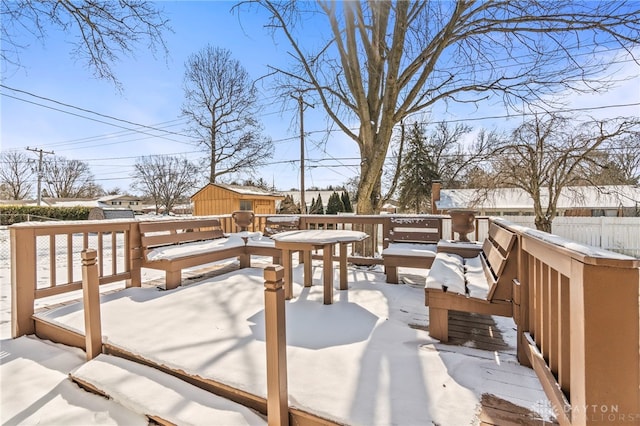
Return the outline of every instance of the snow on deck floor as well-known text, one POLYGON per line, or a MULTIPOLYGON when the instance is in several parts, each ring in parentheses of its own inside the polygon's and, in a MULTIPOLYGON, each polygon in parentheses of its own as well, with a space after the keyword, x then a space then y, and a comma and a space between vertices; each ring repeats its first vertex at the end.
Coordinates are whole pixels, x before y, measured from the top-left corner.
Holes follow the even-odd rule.
MULTIPOLYGON (((287 325, 289 398, 292 406, 343 423, 356 425, 427 424, 432 422, 443 425, 473 424, 476 418, 482 393, 493 394, 529 409, 545 405, 546 397, 533 371, 516 363, 515 350, 494 353, 471 348, 440 345, 423 330, 407 324, 426 326, 428 321, 422 286, 386 284, 384 275, 376 271, 349 269, 349 291, 335 291, 334 305, 323 305, 319 268, 314 268, 314 286, 306 289, 294 283, 294 298, 286 305, 287 325)), ((106 341, 159 363, 236 387, 260 396, 266 396, 263 287, 262 269, 248 268, 169 291, 161 291, 151 288, 134 288, 102 296, 102 328, 106 341)), ((79 331, 83 330, 82 310, 77 304, 46 313, 49 319, 59 321, 79 331)), ((515 342, 514 324, 510 319, 495 318, 508 342, 515 342)), ((297 267, 294 274, 295 282, 301 282, 301 268, 297 267)))
POLYGON ((116 402, 136 413, 143 413, 154 418, 177 425, 219 424, 228 426, 253 425, 267 425, 266 419, 244 406, 234 403, 151 367, 109 355, 101 354, 72 372, 73 378, 91 386, 107 395, 116 402))
POLYGON ((112 401, 83 390, 69 380, 68 373, 85 362, 85 354, 81 350, 47 342, 31 337, 25 336, 14 340, 8 339, 2 341, 0 366, 1 378, 1 399, 0 420, 3 425, 95 425, 114 425, 143 426, 148 425, 148 419, 143 415, 129 410, 112 401))

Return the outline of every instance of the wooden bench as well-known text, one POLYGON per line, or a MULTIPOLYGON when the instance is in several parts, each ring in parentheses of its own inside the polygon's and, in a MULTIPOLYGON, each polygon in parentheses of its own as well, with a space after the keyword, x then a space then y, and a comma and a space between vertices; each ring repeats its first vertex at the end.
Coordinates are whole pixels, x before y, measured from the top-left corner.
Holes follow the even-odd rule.
POLYGON ((271 216, 267 217, 264 230, 263 235, 269 237, 272 235, 283 232, 295 230, 298 230, 300 225, 300 218, 297 216, 271 216))
POLYGON ((181 219, 142 221, 139 224, 142 252, 142 267, 166 271, 166 289, 173 289, 181 284, 181 273, 182 269, 231 258, 243 256, 246 252, 245 241, 237 235, 225 236, 218 218, 199 217, 191 219, 181 219))
POLYGON ((465 258, 449 249, 448 252, 438 252, 430 270, 425 285, 425 305, 429 307, 429 334, 442 342, 448 342, 448 314, 449 310, 512 317, 512 292, 513 281, 517 275, 517 257, 514 248, 516 244, 516 234, 494 223, 490 224, 488 236, 483 243, 482 250, 477 256, 465 258))
POLYGON ((384 241, 384 248, 382 252, 383 262, 388 283, 398 283, 397 267, 430 268, 436 256, 437 244, 441 237, 442 224, 440 218, 416 217, 392 217, 384 241))

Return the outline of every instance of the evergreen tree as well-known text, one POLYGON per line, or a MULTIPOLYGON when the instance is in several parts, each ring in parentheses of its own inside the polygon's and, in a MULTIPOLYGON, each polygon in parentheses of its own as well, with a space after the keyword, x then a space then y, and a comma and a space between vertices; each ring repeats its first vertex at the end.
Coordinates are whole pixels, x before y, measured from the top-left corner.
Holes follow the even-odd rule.
POLYGON ((407 149, 405 159, 404 166, 401 172, 399 187, 400 191, 399 200, 401 207, 404 211, 412 211, 417 213, 428 211, 430 208, 431 185, 433 180, 438 179, 437 166, 433 163, 428 146, 428 139, 425 134, 425 130, 424 126, 414 122, 407 139, 407 149))
POLYGON ((334 215, 344 211, 344 205, 338 193, 334 191, 329 198, 327 206, 326 214, 332 214, 334 215))
POLYGON ((341 200, 343 204, 344 208, 343 212, 347 212, 349 213, 353 212, 353 207, 350 200, 349 194, 345 191, 343 191, 341 196, 341 200))
POLYGON ((313 214, 318 214, 322 215, 325 214, 324 207, 322 200, 321 194, 319 194, 318 198, 315 203, 315 205, 313 208, 313 214))
POLYGON ((294 202, 292 195, 286 195, 284 199, 281 202, 277 213, 284 214, 300 214, 300 206, 294 202))

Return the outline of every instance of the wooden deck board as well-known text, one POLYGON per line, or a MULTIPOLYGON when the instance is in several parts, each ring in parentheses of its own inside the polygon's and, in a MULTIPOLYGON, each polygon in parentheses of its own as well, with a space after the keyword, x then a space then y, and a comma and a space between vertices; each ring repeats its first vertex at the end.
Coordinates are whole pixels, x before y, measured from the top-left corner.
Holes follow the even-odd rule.
POLYGON ((544 425, 549 426, 558 424, 557 422, 540 418, 537 414, 532 411, 514 404, 510 402, 489 394, 483 394, 481 401, 481 410, 478 417, 480 425, 503 426, 528 425, 544 425))
POLYGON ((449 345, 468 346, 490 351, 506 351, 513 348, 507 344, 503 338, 502 334, 491 316, 465 312, 449 311, 449 345))

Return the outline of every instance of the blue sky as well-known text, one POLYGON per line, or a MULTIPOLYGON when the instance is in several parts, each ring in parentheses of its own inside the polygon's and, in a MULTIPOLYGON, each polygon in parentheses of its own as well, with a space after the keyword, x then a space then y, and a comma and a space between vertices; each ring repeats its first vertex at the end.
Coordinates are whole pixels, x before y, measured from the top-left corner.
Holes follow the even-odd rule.
MULTIPOLYGON (((151 154, 177 154, 196 160, 200 155, 184 134, 185 120, 180 118, 180 108, 183 101, 182 80, 186 58, 209 44, 229 49, 255 79, 267 74, 267 64, 282 64, 288 60, 287 45, 271 38, 263 26, 265 18, 254 12, 243 13, 240 18, 230 12, 231 2, 202 1, 198 2, 161 2, 175 32, 166 34, 169 58, 138 50, 134 59, 127 58, 113 67, 124 89, 120 93, 110 82, 94 78, 91 71, 73 57, 65 34, 57 30, 50 30, 44 43, 30 39, 30 46, 20 53, 22 68, 3 68, 2 84, 50 99, 135 123, 164 128, 179 135, 137 128, 138 132, 128 132, 120 126, 130 129, 136 126, 73 109, 22 93, 1 89, 1 150, 41 148, 67 158, 87 161, 98 183, 108 190, 115 187, 128 189, 136 157, 151 154), (61 112, 50 108, 61 109, 76 115, 61 112), (94 120, 105 121, 116 125, 109 125, 94 120)), ((305 176, 306 186, 340 185, 358 173, 358 154, 356 144, 340 133, 334 133, 325 145, 320 143, 322 133, 326 128, 325 115, 319 105, 305 112, 305 131, 310 132, 306 146, 307 170, 305 176)), ((297 111, 293 102, 282 111, 265 87, 265 109, 261 119, 267 133, 275 142, 275 152, 270 166, 261 168, 258 175, 281 190, 299 187, 300 144, 296 119, 297 111)), ((576 96, 569 99, 570 107, 579 108, 640 102, 640 82, 637 65, 631 64, 619 70, 619 74, 637 77, 604 96, 576 96)), ((486 127, 512 128, 518 120, 472 120, 484 117, 505 115, 505 109, 496 103, 488 102, 479 108, 459 107, 432 112, 431 119, 464 119, 475 128, 486 127)), ((589 114, 611 116, 640 114, 640 108, 634 107, 589 111, 589 114)), ((315 33, 312 24, 304 36, 312 42, 315 33)))

